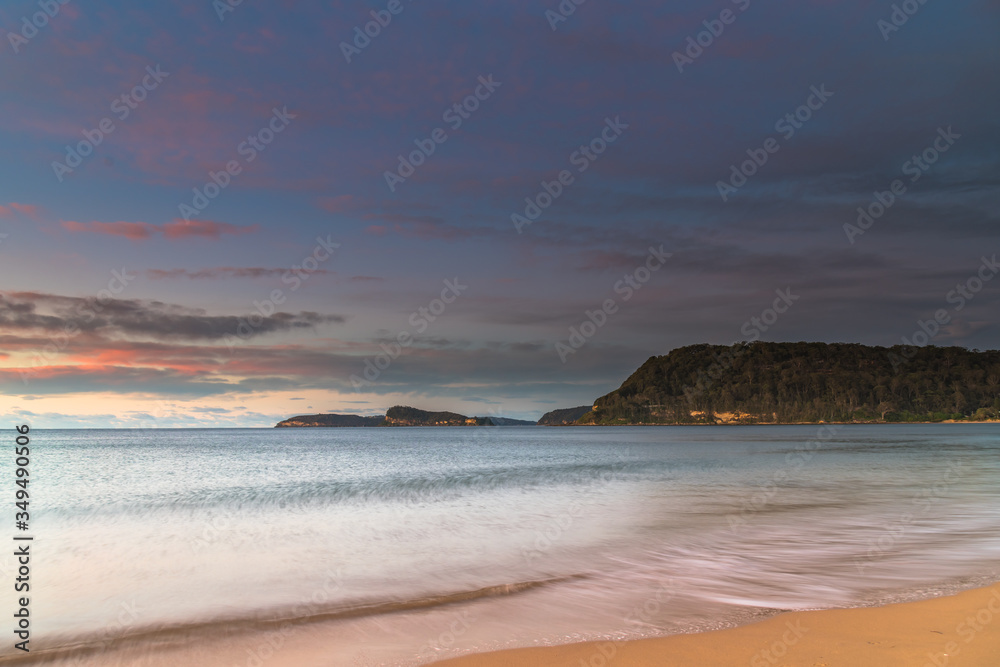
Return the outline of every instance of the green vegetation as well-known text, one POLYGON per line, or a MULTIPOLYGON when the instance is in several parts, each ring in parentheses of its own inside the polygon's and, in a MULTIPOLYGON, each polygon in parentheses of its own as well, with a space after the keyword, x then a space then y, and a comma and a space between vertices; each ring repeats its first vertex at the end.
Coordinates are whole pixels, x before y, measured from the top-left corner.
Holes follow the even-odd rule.
POLYGON ((385 416, 365 416, 332 414, 301 415, 278 422, 275 427, 369 427, 392 426, 499 426, 534 425, 534 422, 500 417, 469 417, 451 412, 431 412, 404 406, 396 406, 389 409, 385 416))
POLYGON ((914 422, 956 420, 980 421, 1000 418, 1000 351, 972 351, 957 347, 872 347, 854 344, 792 343, 757 343, 728 346, 696 345, 677 349, 664 356, 651 357, 616 390, 596 400, 594 409, 576 423, 603 424, 788 423, 805 422, 914 422))
POLYGON ((329 414, 316 414, 314 415, 303 415, 290 418, 278 423, 275 427, 374 427, 384 425, 385 420, 384 416, 368 416, 329 414))
MULTIPOLYGON (((395 406, 386 411, 386 425, 405 426, 436 426, 469 425, 470 418, 453 412, 430 412, 407 406, 395 406)), ((472 425, 476 421, 472 419, 472 425)))
POLYGON ((404 406, 396 406, 389 409, 386 414, 386 426, 495 426, 534 425, 534 422, 500 417, 469 417, 451 412, 431 412, 404 406))
POLYGON ((574 408, 559 409, 551 411, 543 415, 537 422, 540 425, 567 425, 572 424, 591 411, 592 406, 588 405, 574 408))

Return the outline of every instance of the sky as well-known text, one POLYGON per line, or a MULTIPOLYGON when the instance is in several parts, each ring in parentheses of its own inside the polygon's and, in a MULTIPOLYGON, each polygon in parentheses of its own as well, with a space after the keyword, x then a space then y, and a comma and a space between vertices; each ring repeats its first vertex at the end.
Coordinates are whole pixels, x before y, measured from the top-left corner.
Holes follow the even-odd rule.
POLYGON ((38 427, 263 427, 293 415, 324 412, 377 414, 394 405, 534 419, 548 410, 583 405, 616 388, 646 359, 686 345, 759 340, 951 345, 997 349, 1000 155, 1000 6, 985 0, 883 2, 722 0, 668 3, 612 0, 255 2, 184 0, 162 3, 3 0, 0 14, 0 415, 38 427))

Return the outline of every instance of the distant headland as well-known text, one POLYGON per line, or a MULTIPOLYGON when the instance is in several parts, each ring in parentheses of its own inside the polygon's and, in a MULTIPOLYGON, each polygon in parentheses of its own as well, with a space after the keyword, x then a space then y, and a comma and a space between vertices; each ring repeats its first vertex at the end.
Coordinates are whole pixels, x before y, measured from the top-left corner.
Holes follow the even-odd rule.
MULTIPOLYGON (((981 351, 955 347, 877 347, 853 344, 753 342, 730 345, 694 345, 675 349, 666 355, 651 357, 616 390, 595 400, 593 405, 549 411, 536 424, 540 425, 630 425, 969 422, 1000 421, 1000 351, 981 351)), ((307 415, 281 421, 277 426, 434 426, 529 425, 537 422, 494 417, 467 417, 453 412, 430 412, 409 407, 390 407, 385 416, 307 415)))
POLYGON ((405 426, 500 426, 535 425, 537 422, 499 417, 469 417, 451 412, 432 412, 406 406, 396 406, 389 409, 384 416, 368 416, 324 414, 296 416, 278 423, 275 427, 382 427, 405 426))

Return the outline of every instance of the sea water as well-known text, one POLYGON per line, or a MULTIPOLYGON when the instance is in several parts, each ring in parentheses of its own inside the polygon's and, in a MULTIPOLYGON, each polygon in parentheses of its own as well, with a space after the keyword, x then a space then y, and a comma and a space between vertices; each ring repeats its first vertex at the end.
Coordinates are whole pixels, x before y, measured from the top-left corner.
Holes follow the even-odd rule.
MULTIPOLYGON (((726 627, 785 610, 869 605, 938 595, 1000 579, 1000 424, 810 426, 331 428, 162 430, 32 430, 30 469, 32 654, 75 647, 107 651, 124 645, 141 654, 144 641, 163 646, 172 637, 262 636, 288 624, 327 628, 324 664, 417 664, 476 650, 605 638, 631 638, 726 627)), ((3 478, 8 481, 13 535, 13 454, 3 460, 3 478)), ((12 581, 17 568, 12 547, 0 560, 5 580, 12 581)), ((20 655, 10 640, 0 647, 0 660, 20 655)), ((1 596, 10 620, 16 596, 1 596)))

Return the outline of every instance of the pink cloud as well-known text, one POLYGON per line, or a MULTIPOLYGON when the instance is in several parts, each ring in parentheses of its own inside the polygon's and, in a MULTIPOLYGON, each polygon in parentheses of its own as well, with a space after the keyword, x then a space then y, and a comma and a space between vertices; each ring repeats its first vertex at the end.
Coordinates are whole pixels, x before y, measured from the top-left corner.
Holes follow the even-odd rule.
POLYGON ((10 203, 10 207, 26 215, 33 217, 37 216, 39 210, 37 206, 33 205, 22 204, 16 203, 10 203))
POLYGON ((39 206, 11 202, 5 206, 0 204, 0 217, 9 217, 13 216, 15 211, 31 217, 37 217, 39 212, 39 206))
POLYGON ((176 239, 192 237, 200 237, 217 239, 224 234, 240 235, 254 232, 260 229, 258 225, 242 226, 210 221, 188 221, 177 219, 163 225, 159 225, 143 222, 104 222, 96 221, 87 223, 75 221, 61 221, 62 227, 72 232, 86 232, 125 237, 131 240, 142 240, 147 239, 158 233, 169 239, 176 239))

